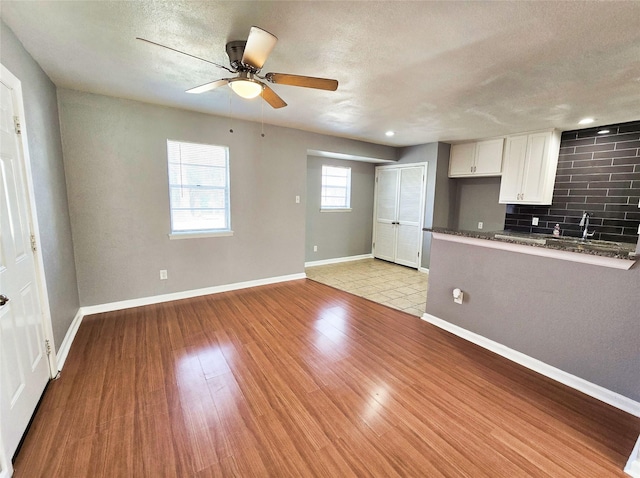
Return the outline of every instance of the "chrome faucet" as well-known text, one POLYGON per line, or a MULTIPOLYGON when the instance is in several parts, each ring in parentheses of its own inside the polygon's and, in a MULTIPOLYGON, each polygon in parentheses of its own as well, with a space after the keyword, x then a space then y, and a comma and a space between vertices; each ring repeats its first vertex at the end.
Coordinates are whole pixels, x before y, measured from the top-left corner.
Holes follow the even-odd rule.
POLYGON ((588 212, 584 212, 581 220, 579 224, 580 227, 583 228, 582 239, 585 240, 590 237, 594 237, 595 231, 590 233, 588 232, 590 215, 588 212))

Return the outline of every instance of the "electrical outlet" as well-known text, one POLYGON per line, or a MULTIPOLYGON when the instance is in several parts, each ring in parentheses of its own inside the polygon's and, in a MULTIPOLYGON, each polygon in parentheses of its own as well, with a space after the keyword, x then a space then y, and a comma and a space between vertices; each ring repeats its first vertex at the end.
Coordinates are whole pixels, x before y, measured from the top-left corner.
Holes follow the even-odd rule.
POLYGON ((168 279, 167 270, 160 270, 160 279, 162 280, 166 280, 168 279))
POLYGON ((318 246, 316 245, 314 245, 313 250, 315 252, 319 251, 318 250, 318 246))
POLYGON ((483 229, 483 222, 478 222, 478 228, 479 230, 483 229))
POLYGON ((539 218, 537 217, 533 217, 532 220, 532 225, 534 226, 538 226, 539 222, 539 218))
POLYGON ((295 201, 298 205, 300 202, 300 197, 301 196, 297 195, 295 197, 295 201))

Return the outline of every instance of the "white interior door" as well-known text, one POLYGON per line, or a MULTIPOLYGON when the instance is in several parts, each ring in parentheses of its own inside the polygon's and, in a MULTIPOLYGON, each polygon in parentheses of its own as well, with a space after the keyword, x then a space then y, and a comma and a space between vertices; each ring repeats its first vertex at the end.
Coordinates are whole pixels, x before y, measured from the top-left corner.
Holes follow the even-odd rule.
MULTIPOLYGON (((3 67, 0 85, 0 294, 9 300, 0 299, 0 378, 0 432, 4 458, 11 459, 50 377, 45 345, 43 319, 35 257, 31 244, 32 229, 30 204, 26 180, 26 167, 21 148, 20 137, 14 124, 18 102, 23 102, 20 94, 14 86, 3 67)), ((11 464, 5 462, 1 473, 6 473, 11 464)))
POLYGON ((396 255, 395 263, 415 268, 419 268, 419 255, 422 243, 422 231, 423 201, 425 192, 424 181, 424 167, 406 167, 400 169, 398 199, 396 255))
POLYGON ((426 163, 417 165, 377 167, 377 172, 374 226, 374 257, 417 268, 420 264, 420 251, 422 243, 422 230, 424 211, 424 200, 426 189, 426 163))
POLYGON ((377 172, 376 195, 374 230, 374 256, 378 258, 394 262, 395 260, 396 230, 395 224, 397 213, 398 180, 399 174, 397 169, 384 169, 380 168, 377 172))

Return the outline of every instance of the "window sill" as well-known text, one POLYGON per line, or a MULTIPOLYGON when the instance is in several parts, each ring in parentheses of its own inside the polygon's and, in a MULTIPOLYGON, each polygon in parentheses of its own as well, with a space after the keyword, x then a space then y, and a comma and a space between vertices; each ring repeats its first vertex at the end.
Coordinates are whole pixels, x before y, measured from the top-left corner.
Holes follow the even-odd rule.
POLYGON ((328 213, 337 212, 351 212, 352 210, 352 208, 334 208, 328 209, 320 209, 320 212, 323 213, 330 212, 328 213))
POLYGON ((202 238, 221 237, 226 237, 233 236, 233 231, 229 231, 211 232, 194 232, 176 233, 172 233, 168 234, 169 240, 194 239, 202 238))

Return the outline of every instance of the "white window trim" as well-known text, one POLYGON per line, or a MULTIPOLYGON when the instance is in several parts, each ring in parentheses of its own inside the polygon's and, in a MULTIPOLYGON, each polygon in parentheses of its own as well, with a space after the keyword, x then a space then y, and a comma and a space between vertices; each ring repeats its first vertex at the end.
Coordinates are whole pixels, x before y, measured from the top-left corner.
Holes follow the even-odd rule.
POLYGON ((322 213, 341 212, 351 212, 352 210, 352 208, 321 208, 320 211, 322 213))
MULTIPOLYGON (((230 179, 230 148, 227 146, 204 143, 197 143, 190 141, 186 141, 176 140, 167 138, 167 146, 170 142, 187 144, 204 145, 226 148, 226 174, 227 212, 228 216, 227 219, 228 229, 206 229, 190 231, 173 231, 173 220, 171 217, 173 211, 171 203, 171 198, 169 200, 170 228, 171 232, 167 234, 170 240, 192 239, 216 237, 226 237, 233 236, 234 232, 231 228, 231 223, 230 186, 231 188, 230 179)), ((167 165, 169 161, 169 157, 167 155, 167 165)), ((171 188, 169 186, 169 193, 171 188)))
POLYGON ((170 240, 195 239, 201 238, 222 237, 229 237, 234 235, 234 231, 230 230, 226 231, 214 232, 216 231, 208 232, 179 232, 169 233, 168 236, 170 240))
POLYGON ((337 166, 329 164, 323 164, 321 170, 321 196, 320 201, 321 203, 320 212, 349 212, 352 210, 351 205, 351 190, 352 186, 351 167, 345 166, 337 166), (324 176, 323 172, 324 168, 344 169, 348 171, 348 183, 346 189, 347 194, 346 199, 349 207, 335 206, 322 206, 322 194, 324 186, 324 181, 323 183, 324 176))

